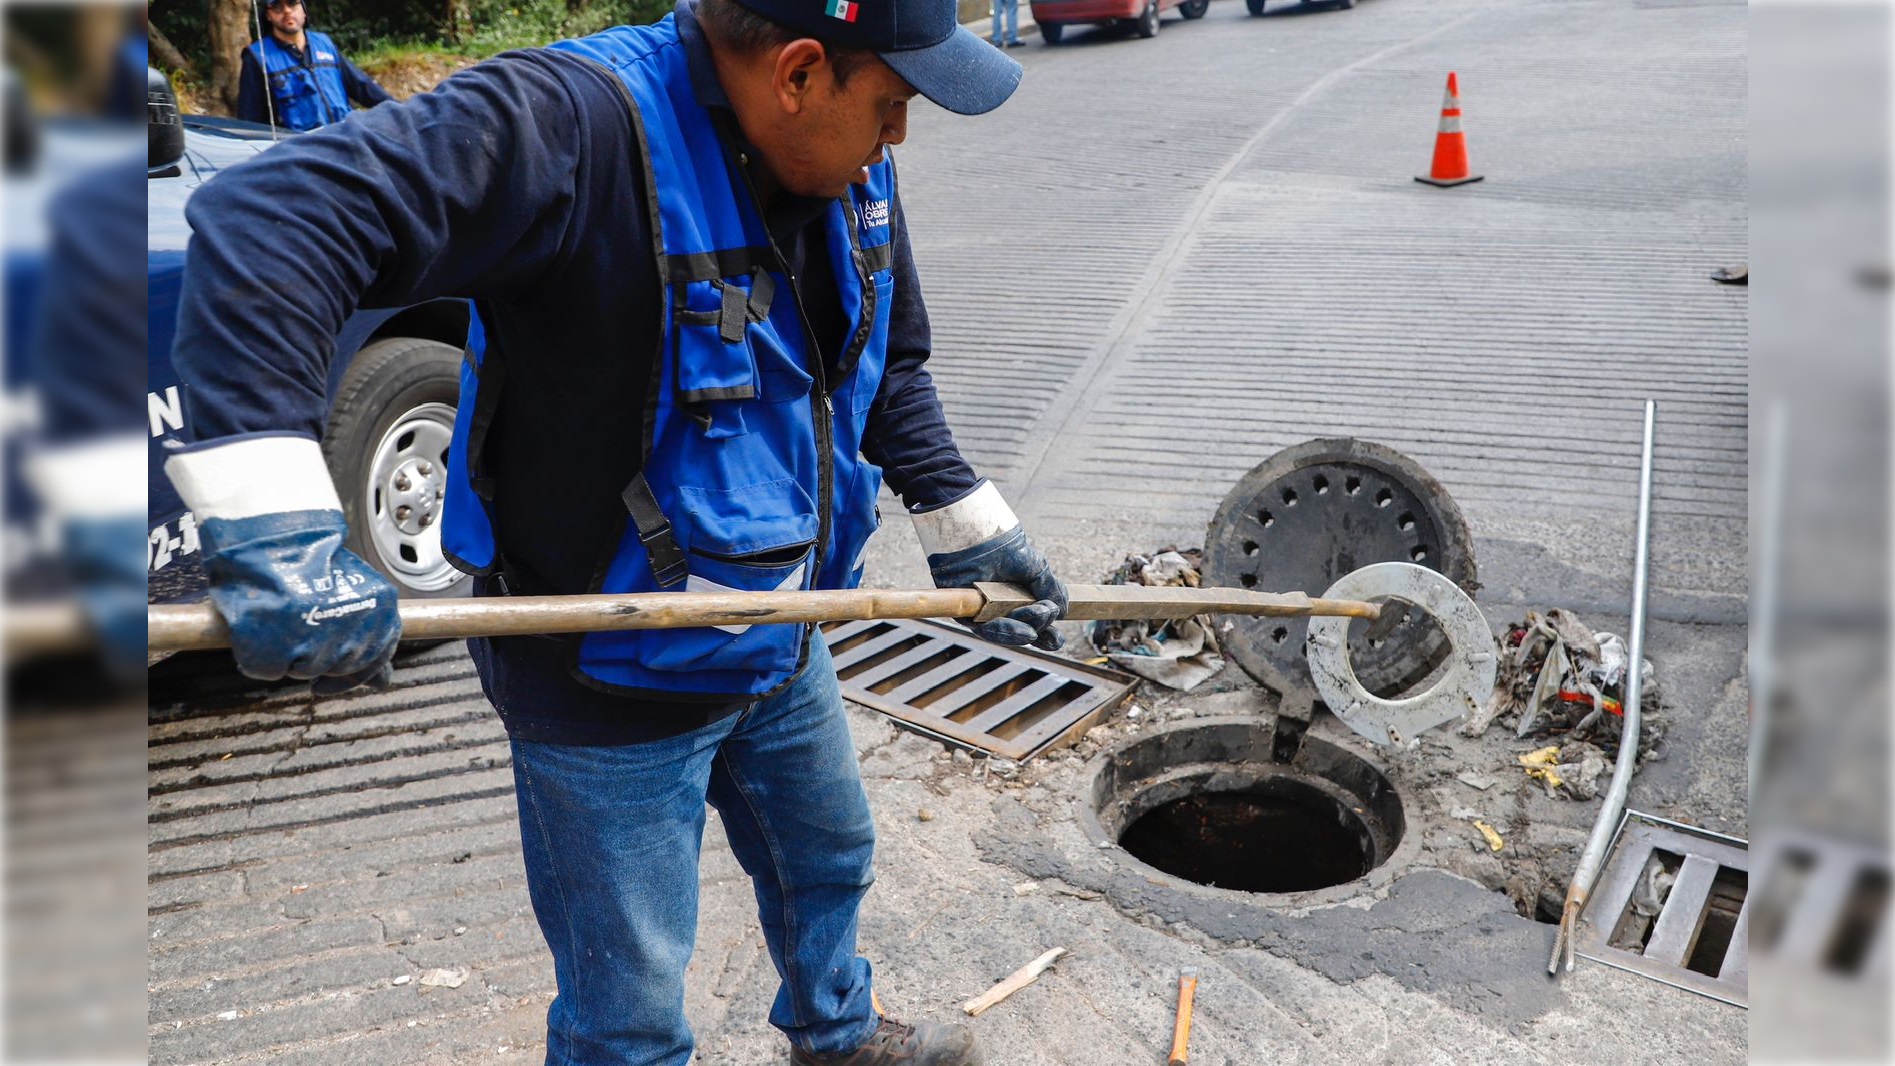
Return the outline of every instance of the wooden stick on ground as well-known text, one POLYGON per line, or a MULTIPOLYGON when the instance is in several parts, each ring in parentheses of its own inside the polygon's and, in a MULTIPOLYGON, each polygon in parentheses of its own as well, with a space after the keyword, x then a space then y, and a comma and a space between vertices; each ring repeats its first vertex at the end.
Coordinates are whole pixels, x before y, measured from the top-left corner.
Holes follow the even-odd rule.
POLYGON ((1179 985, 1179 994, 1172 1046, 1167 1062, 1168 1066, 1187 1066, 1189 1037, 1191 1028, 1195 989, 1198 981, 1197 972, 1194 968, 1186 968, 1181 971, 1179 985))
POLYGON ((970 1016, 977 1016, 1033 982, 1062 955, 1068 950, 1062 946, 1051 949, 1018 970, 981 995, 964 1003, 961 1008, 970 1016))

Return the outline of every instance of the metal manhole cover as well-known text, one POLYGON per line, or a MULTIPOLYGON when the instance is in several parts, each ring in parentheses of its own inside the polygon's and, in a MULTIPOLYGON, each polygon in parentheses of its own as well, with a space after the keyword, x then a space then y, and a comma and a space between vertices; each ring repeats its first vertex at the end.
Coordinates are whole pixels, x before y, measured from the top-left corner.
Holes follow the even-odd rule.
POLYGON ((1747 1007, 1750 854, 1744 841, 1628 810, 1606 868, 1584 911, 1575 946, 1578 955, 1729 1003, 1747 1007))
MULTIPOLYGON (((1414 562, 1444 574, 1470 593, 1478 586, 1471 538, 1460 512, 1443 487, 1414 461, 1382 444, 1343 438, 1314 440, 1282 450, 1247 473, 1227 495, 1210 526, 1205 549, 1204 584, 1319 595, 1347 573, 1380 562, 1414 562)), ((1396 696, 1424 678, 1447 656, 1449 642, 1418 607, 1388 611, 1374 624, 1351 626, 1349 659, 1365 689, 1380 696, 1396 696)), ((1304 652, 1308 621, 1298 618, 1233 617, 1219 621, 1222 648, 1251 676, 1282 695, 1284 713, 1304 720, 1318 695, 1311 680, 1304 652)))
POLYGON ((1030 650, 992 645, 959 628, 929 621, 870 620, 826 624, 824 630, 845 698, 877 710, 908 727, 946 741, 1021 762, 1080 736, 1096 719, 1130 695, 1138 680, 1133 676, 1030 650))

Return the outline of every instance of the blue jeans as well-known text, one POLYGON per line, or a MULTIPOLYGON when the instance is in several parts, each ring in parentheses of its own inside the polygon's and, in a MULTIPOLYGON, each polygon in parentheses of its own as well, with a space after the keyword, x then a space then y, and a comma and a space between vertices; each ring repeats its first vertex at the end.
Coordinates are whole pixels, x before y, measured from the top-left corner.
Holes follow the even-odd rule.
POLYGON ((992 26, 991 41, 997 45, 1020 40, 1018 30, 1018 0, 992 0, 992 26), (1005 35, 1002 34, 1002 25, 1003 13, 1006 21, 1005 35))
POLYGON ((799 1046, 820 1053, 854 1050, 880 1023, 870 1001, 870 964, 855 951, 858 905, 872 882, 874 830, 832 662, 820 635, 814 638, 805 672, 783 692, 700 730, 664 740, 619 747, 558 746, 515 740, 512 749, 528 886, 535 914, 554 958, 558 993, 548 1012, 547 1066, 684 1066, 693 1059, 693 1037, 684 1015, 684 972, 693 949, 697 918, 698 864, 707 801, 718 810, 733 852, 753 881, 763 933, 782 981, 769 1020, 799 1046))

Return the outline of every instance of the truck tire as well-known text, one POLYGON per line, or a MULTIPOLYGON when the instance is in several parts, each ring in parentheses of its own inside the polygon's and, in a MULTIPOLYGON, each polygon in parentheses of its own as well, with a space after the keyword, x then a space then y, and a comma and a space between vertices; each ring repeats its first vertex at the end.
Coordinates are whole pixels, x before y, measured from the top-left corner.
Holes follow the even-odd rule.
POLYGON ((345 374, 332 409, 322 446, 349 526, 347 546, 391 579, 404 599, 458 598, 472 595, 472 579, 453 567, 441 552, 439 522, 446 483, 446 459, 458 397, 461 350, 427 338, 388 338, 371 343, 356 354, 345 374))

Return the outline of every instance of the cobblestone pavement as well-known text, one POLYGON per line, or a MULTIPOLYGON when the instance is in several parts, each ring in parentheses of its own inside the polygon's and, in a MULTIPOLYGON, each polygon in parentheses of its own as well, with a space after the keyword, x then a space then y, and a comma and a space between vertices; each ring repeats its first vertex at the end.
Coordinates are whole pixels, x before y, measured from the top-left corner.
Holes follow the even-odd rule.
MULTIPOLYGON (((1281 447, 1315 436, 1360 435, 1405 450, 1447 485, 1475 532, 1490 622, 1531 607, 1573 606, 1603 629, 1625 622, 1641 400, 1660 400, 1652 648, 1677 713, 1671 757, 1640 776, 1633 805, 1742 834, 1746 401, 1746 295, 1705 280, 1710 269, 1746 258, 1746 8, 1673 0, 1366 0, 1351 12, 1273 5, 1260 19, 1222 0, 1200 21, 1169 19, 1153 41, 1080 30, 1058 46, 1021 49, 1027 81, 1007 108, 974 120, 920 108, 897 161, 936 334, 935 371, 968 456, 998 480, 1066 575, 1092 581, 1127 551, 1198 540, 1219 499, 1243 472, 1281 447), (1447 70, 1460 72, 1473 163, 1487 181, 1448 192, 1420 186, 1447 70)), ((1390 767, 1411 792, 1422 859, 1394 884, 1272 937, 1213 935, 1190 914, 1087 897, 1093 862, 1070 817, 1090 753, 1143 727, 1122 717, 1069 753, 1014 769, 977 767, 856 707, 850 714, 881 833, 878 880, 861 933, 891 1013, 937 1019, 1051 945, 1072 949, 1041 981, 976 1021, 995 1065, 1158 1063, 1168 1045, 1176 968, 1203 969, 1193 1063, 1741 1061, 1743 1013, 1594 965, 1551 985, 1538 972, 1550 934, 1492 891, 1495 870, 1441 809, 1456 798, 1420 763, 1390 767)), ((150 1060, 157 1063, 538 1062, 553 976, 521 883, 507 746, 461 650, 447 646, 405 657, 394 690, 324 702, 215 675, 155 680, 149 739, 150 1060), (422 984, 434 968, 468 972, 457 988, 422 984)), ((706 1063, 779 1063, 783 1045, 764 1020, 775 986, 744 877, 715 829, 706 834, 701 928, 688 1005, 706 1063)), ((1517 795, 1504 810, 1555 865, 1582 835, 1593 808, 1517 795)), ((1253 709, 1262 696, 1233 668, 1199 697, 1143 700, 1151 720, 1253 709)), ((871 554, 871 584, 926 583, 906 523, 890 523, 871 554)), ((1437 761, 1493 754, 1445 737, 1423 751, 1437 761)))

